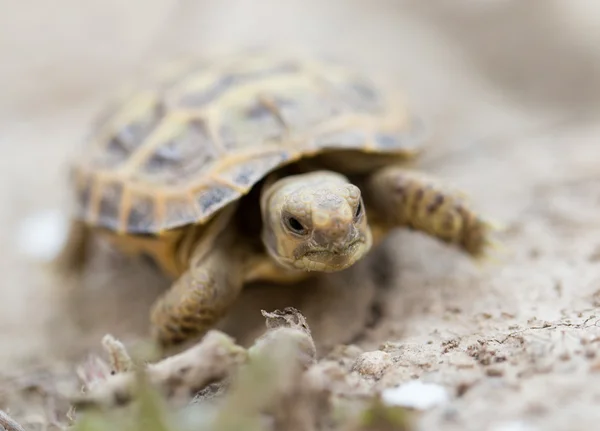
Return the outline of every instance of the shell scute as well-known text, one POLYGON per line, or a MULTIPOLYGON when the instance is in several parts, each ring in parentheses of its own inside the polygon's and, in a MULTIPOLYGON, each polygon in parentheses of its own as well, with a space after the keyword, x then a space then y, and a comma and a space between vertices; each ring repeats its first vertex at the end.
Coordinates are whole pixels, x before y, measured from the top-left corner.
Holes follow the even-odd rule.
POLYGON ((374 114, 381 113, 385 110, 385 105, 381 96, 372 84, 362 80, 356 80, 337 86, 339 92, 351 109, 355 111, 374 114))
POLYGON ((269 172, 273 169, 281 165, 290 159, 291 155, 288 151, 280 151, 272 154, 262 154, 257 157, 248 159, 242 163, 236 163, 229 168, 222 171, 218 177, 224 180, 244 187, 249 187, 260 180, 264 175, 265 172, 269 172))
POLYGON ((129 206, 129 211, 127 217, 127 231, 131 233, 144 234, 156 232, 159 226, 157 222, 156 213, 156 199, 146 194, 136 193, 130 197, 129 206))
POLYGON ((217 184, 211 184, 196 193, 195 198, 200 210, 201 219, 206 219, 208 216, 224 206, 239 197, 239 193, 234 189, 225 185, 217 184))
POLYGON ((99 203, 97 215, 99 224, 113 230, 119 229, 120 213, 122 204, 123 192, 124 187, 122 183, 114 181, 100 186, 99 189, 99 203))
POLYGON ((237 66, 243 70, 229 71, 224 71, 222 76, 212 76, 210 75, 195 77, 189 81, 184 81, 180 87, 176 90, 176 96, 172 99, 175 106, 186 108, 192 108, 196 109, 204 107, 222 96, 226 92, 246 83, 253 82, 275 75, 298 73, 298 65, 293 63, 285 62, 271 67, 265 68, 263 64, 256 65, 254 69, 249 70, 242 64, 237 66))
POLYGON ((269 107, 265 101, 258 99, 251 99, 246 103, 240 103, 233 106, 224 107, 220 113, 219 118, 220 125, 219 132, 220 137, 223 147, 228 150, 245 148, 255 146, 259 143, 277 140, 281 138, 286 133, 286 129, 277 116, 269 107))
POLYGON ((324 89, 319 87, 315 87, 315 83, 308 80, 301 80, 281 89, 280 91, 274 91, 267 96, 271 101, 281 121, 291 133, 304 132, 330 119, 343 113, 347 108, 341 99, 334 97, 324 89))
POLYGON ((202 120, 192 120, 183 124, 153 150, 142 164, 137 174, 142 180, 154 182, 161 184, 172 185, 184 183, 210 169, 211 166, 220 155, 207 131, 202 120))
POLYGON ((169 229, 188 224, 194 223, 201 219, 202 215, 198 206, 191 196, 187 196, 174 196, 165 198, 165 219, 162 225, 162 229, 169 229))
POLYGON ((364 148, 369 138, 368 134, 362 130, 357 130, 352 129, 346 130, 325 133, 317 136, 313 139, 313 145, 321 149, 333 149, 337 148, 344 149, 357 149, 364 148))
POLYGON ((105 122, 99 125, 96 135, 100 138, 97 146, 91 157, 91 165, 97 168, 114 168, 126 163, 134 152, 138 150, 159 123, 164 113, 164 107, 154 98, 143 95, 133 99, 129 104, 120 109, 121 112, 107 118, 105 122))
POLYGON ((284 56, 253 54, 178 69, 165 81, 141 90, 118 105, 97 127, 84 156, 75 165, 78 176, 76 182, 77 216, 91 224, 127 233, 155 233, 196 223, 203 223, 223 207, 245 195, 253 186, 271 172, 302 157, 315 155, 320 152, 352 149, 385 154, 412 154, 421 141, 410 133, 411 124, 403 107, 386 99, 373 83, 340 66, 312 60, 302 61, 284 56))
POLYGON ((74 196, 76 201, 75 212, 75 216, 80 219, 89 219, 89 215, 91 208, 91 193, 93 185, 92 178, 88 175, 83 175, 75 169, 71 169, 71 180, 74 185, 74 196))

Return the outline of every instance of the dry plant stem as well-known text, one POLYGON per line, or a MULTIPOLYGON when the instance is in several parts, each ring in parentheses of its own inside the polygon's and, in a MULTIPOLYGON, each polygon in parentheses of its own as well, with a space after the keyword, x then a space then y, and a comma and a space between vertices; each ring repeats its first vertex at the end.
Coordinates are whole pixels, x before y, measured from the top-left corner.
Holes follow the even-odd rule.
POLYGON ((268 418, 271 425, 268 429, 298 431, 315 431, 315 416, 314 411, 324 404, 323 399, 311 391, 307 391, 301 384, 302 374, 316 363, 316 350, 306 319, 298 310, 290 307, 281 311, 277 310, 271 313, 261 311, 266 320, 267 331, 248 349, 248 362, 241 366, 215 420, 211 429, 217 430, 246 429, 265 429, 260 426, 261 420, 268 418))
POLYGON ((109 355, 111 368, 117 373, 125 372, 133 370, 133 362, 126 350, 125 346, 111 335, 108 334, 103 337, 102 342, 103 346, 109 355))
POLYGON ((0 410, 0 427, 4 428, 7 431, 25 431, 25 429, 4 412, 5 411, 0 410))
POLYGON ((76 368, 76 372, 86 391, 90 390, 98 384, 103 382, 111 373, 109 365, 101 358, 95 355, 90 355, 85 362, 76 368))
MULTIPOLYGON (((233 369, 246 359, 246 350, 234 343, 233 339, 219 331, 212 330, 197 344, 181 353, 165 359, 157 363, 148 365, 145 369, 149 382, 169 396, 177 397, 180 393, 191 396, 209 383, 226 378, 233 369)), ((136 372, 119 373, 109 376, 103 381, 94 386, 90 391, 82 396, 75 397, 72 401, 77 408, 82 409, 89 407, 102 406, 109 407, 127 404, 132 401, 136 385, 136 372)))
POLYGON ((266 320, 267 331, 262 336, 255 340, 255 343, 248 350, 249 356, 262 350, 275 343, 281 342, 280 339, 287 339, 295 345, 297 349, 297 359, 302 363, 305 368, 312 366, 316 361, 316 347, 312 338, 310 329, 305 318, 300 311, 292 307, 288 307, 281 311, 279 309, 272 312, 260 311, 266 320))

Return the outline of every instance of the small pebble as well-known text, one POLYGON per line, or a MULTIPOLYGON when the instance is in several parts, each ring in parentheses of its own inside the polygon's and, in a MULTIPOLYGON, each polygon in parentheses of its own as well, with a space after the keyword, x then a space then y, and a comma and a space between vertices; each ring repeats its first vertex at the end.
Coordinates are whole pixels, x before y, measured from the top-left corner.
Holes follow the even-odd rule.
POLYGON ((502 369, 498 368, 488 368, 486 371, 486 375, 492 377, 500 377, 504 375, 504 371, 502 369))
POLYGON ((366 352, 362 354, 357 358, 352 366, 352 371, 356 371, 363 376, 376 378, 377 379, 381 378, 386 369, 393 364, 391 357, 388 353, 381 351, 373 351, 369 352, 366 352))
POLYGON ((511 421, 503 423, 495 425, 491 429, 491 431, 534 431, 534 428, 527 424, 521 421, 511 421))
POLYGON ((448 391, 441 385, 430 383, 424 383, 417 380, 413 380, 397 387, 385 389, 382 393, 382 399, 385 404, 399 406, 421 410, 426 410, 447 403, 449 399, 448 391))
POLYGON ((566 361, 572 358, 569 353, 569 352, 564 351, 566 352, 562 352, 558 357, 561 361, 566 361))
POLYGON ((18 250, 23 254, 32 258, 44 261, 50 261, 56 257, 59 253, 66 240, 68 229, 68 219, 62 211, 58 210, 46 210, 31 215, 25 218, 18 227, 15 240, 18 250))

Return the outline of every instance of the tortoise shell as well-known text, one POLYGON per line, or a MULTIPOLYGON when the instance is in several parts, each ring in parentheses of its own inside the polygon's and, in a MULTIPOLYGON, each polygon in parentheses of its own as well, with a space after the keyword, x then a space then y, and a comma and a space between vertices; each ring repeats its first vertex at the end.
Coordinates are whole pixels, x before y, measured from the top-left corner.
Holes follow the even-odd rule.
POLYGON ((76 217, 90 225, 122 233, 153 234, 190 224, 203 223, 225 206, 243 196, 267 174, 289 163, 327 151, 354 149, 370 153, 412 155, 421 141, 413 137, 415 123, 400 103, 390 103, 374 85, 363 76, 336 63, 268 53, 246 53, 206 63, 190 64, 176 68, 152 81, 151 85, 141 86, 111 107, 99 120, 72 171, 72 177, 76 192, 76 217))

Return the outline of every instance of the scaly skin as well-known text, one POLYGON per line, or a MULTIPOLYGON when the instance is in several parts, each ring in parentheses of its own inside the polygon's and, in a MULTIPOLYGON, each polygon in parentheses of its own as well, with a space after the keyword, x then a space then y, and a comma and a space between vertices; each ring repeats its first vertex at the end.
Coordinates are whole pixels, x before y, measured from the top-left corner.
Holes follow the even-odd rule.
POLYGON ((189 258, 189 265, 163 296, 156 301, 151 312, 152 336, 161 346, 166 347, 184 342, 193 337, 204 333, 214 325, 228 310, 238 296, 243 286, 247 265, 251 256, 251 250, 243 244, 239 244, 237 232, 233 229, 225 229, 221 226, 216 226, 217 234, 209 241, 199 241, 189 258))
POLYGON ((447 243, 454 244, 474 258, 482 258, 491 242, 489 235, 492 225, 479 214, 469 207, 461 192, 450 189, 438 180, 419 172, 407 170, 396 166, 390 166, 377 171, 369 178, 365 191, 370 209, 375 211, 386 228, 408 227, 422 232, 447 243))
POLYGON ((264 260, 256 259, 255 252, 245 247, 244 239, 232 229, 225 230, 208 252, 201 237, 188 269, 156 304, 152 312, 153 334, 162 346, 177 344, 207 331, 228 311, 257 263, 270 258, 278 270, 284 273, 319 272, 331 272, 345 270, 367 254, 373 243, 373 236, 367 220, 366 209, 372 212, 379 228, 385 231, 398 227, 411 227, 446 242, 454 244, 473 257, 482 257, 489 242, 488 224, 464 202, 461 194, 446 188, 435 180, 420 173, 389 166, 370 175, 363 187, 368 208, 364 207, 361 190, 342 175, 326 170, 285 177, 265 186, 261 198, 263 225, 262 239, 268 253, 264 260))
POLYGON ((372 239, 359 188, 348 182, 347 178, 337 173, 321 171, 286 177, 264 188, 261 201, 264 229, 263 240, 268 253, 262 260, 256 258, 254 251, 247 248, 243 238, 230 228, 214 242, 213 247, 207 252, 204 242, 206 238, 202 235, 196 251, 192 254, 189 268, 157 302, 152 311, 153 337, 164 347, 177 344, 204 333, 224 315, 237 297, 244 283, 256 267, 270 257, 278 270, 285 273, 300 273, 304 271, 327 272, 339 271, 353 265, 371 249, 372 239), (287 224, 291 216, 304 226, 303 232, 294 232, 287 224))
POLYGON ((262 239, 270 256, 281 266, 293 270, 328 272, 340 271, 351 266, 368 252, 372 245, 372 236, 361 195, 360 189, 354 185, 343 175, 328 171, 317 171, 284 178, 265 188, 261 198, 263 225, 262 239))

